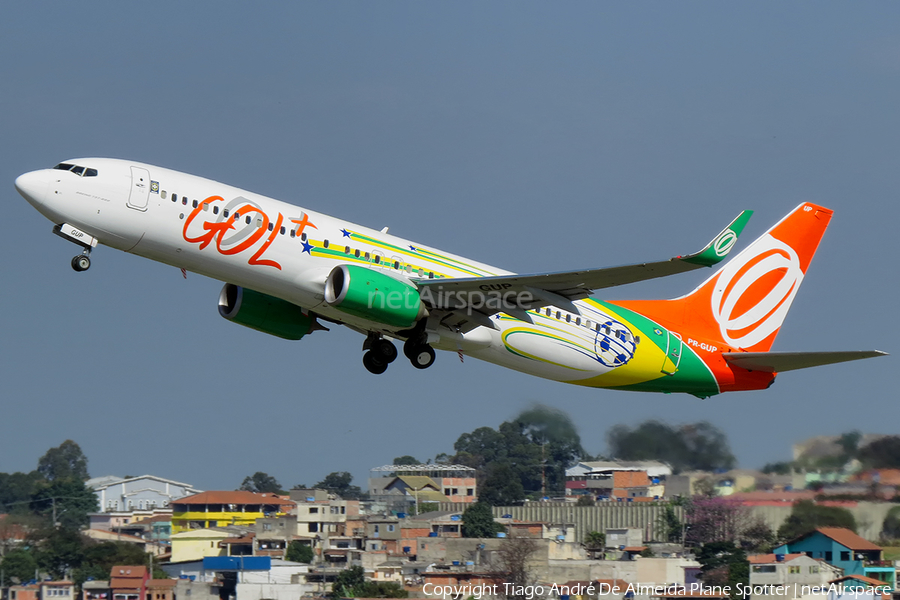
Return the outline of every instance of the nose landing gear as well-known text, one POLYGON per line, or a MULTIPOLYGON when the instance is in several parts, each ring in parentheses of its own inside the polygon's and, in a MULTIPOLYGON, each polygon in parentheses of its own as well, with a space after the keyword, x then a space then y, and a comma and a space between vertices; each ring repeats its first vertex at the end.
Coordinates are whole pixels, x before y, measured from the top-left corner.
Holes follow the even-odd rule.
POLYGON ((77 272, 85 271, 89 269, 91 264, 90 255, 89 249, 86 249, 82 254, 74 256, 71 262, 72 268, 77 272))

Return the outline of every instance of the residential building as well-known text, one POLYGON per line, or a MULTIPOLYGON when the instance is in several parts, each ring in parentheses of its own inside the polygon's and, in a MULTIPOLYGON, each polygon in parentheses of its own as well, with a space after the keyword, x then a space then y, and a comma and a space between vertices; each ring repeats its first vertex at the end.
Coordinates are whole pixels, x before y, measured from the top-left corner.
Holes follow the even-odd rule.
POLYGON ((869 576, 878 579, 883 575, 893 586, 894 574, 893 566, 889 567, 882 565, 882 549, 848 529, 835 527, 822 527, 773 549, 775 554, 791 554, 802 553, 812 558, 821 559, 825 562, 842 569, 844 575, 856 575, 869 576))
POLYGON ((208 556, 225 556, 225 548, 220 546, 220 542, 232 537, 230 533, 222 530, 206 529, 194 529, 181 532, 171 535, 171 545, 172 553, 171 562, 176 563, 199 560, 208 556))
POLYGON ((75 584, 71 581, 43 581, 39 583, 41 600, 75 600, 75 584))
POLYGON ((107 476, 90 479, 85 485, 95 491, 101 511, 108 512, 113 512, 139 510, 150 510, 154 508, 167 508, 174 500, 202 492, 188 484, 174 481, 151 475, 144 475, 137 477, 121 478, 114 476, 107 476))
POLYGON ((414 491, 423 486, 405 481, 406 486, 399 485, 395 480, 399 477, 424 477, 430 479, 439 494, 446 496, 446 501, 471 503, 477 501, 477 486, 474 468, 461 465, 426 464, 424 465, 387 465, 372 469, 368 483, 368 491, 373 501, 391 504, 408 505, 415 502, 414 491))
POLYGON ((173 579, 150 579, 147 583, 147 596, 146 600, 175 600, 175 589, 177 581, 173 579))
POLYGON ((752 555, 748 557, 750 569, 749 582, 753 588, 772 592, 771 588, 765 588, 761 586, 787 586, 788 595, 782 594, 753 594, 750 600, 762 600, 768 598, 775 600, 785 600, 802 596, 803 586, 826 586, 829 581, 841 575, 841 569, 827 563, 820 559, 815 559, 801 553, 782 555, 782 554, 752 555))
POLYGON ((111 569, 109 587, 110 585, 111 600, 147 600, 146 596, 147 584, 149 577, 148 569, 143 566, 115 566, 111 569))
POLYGON ((285 514, 296 507, 295 502, 277 495, 244 491, 209 491, 179 499, 172 504, 172 525, 173 539, 176 533, 197 529, 235 525, 252 527, 257 519, 285 514))
POLYGON ((890 600, 892 596, 892 588, 880 580, 858 575, 847 575, 828 582, 836 585, 836 589, 829 588, 826 600, 890 600))
POLYGON ((92 581, 86 581, 82 583, 82 600, 110 600, 111 597, 109 581, 94 580, 92 581))
POLYGON ((663 480, 671 474, 671 468, 664 463, 657 461, 589 461, 581 462, 566 470, 566 496, 588 495, 598 498, 620 497, 625 498, 662 496, 664 492, 663 480), (628 489, 634 488, 630 494, 628 489), (640 491, 637 488, 647 488, 640 491))
POLYGON ((33 584, 24 584, 22 585, 14 585, 9 587, 9 600, 40 600, 40 586, 33 584))

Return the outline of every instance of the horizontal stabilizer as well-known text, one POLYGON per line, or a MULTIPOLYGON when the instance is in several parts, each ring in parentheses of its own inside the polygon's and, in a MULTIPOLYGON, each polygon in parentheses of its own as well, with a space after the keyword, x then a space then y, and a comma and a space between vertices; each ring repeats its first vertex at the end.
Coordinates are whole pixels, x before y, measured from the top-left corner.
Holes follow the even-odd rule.
POLYGON ((872 351, 846 351, 824 352, 727 352, 722 354, 723 358, 730 364, 747 370, 767 372, 782 372, 807 368, 824 365, 888 355, 884 352, 876 350, 872 351))

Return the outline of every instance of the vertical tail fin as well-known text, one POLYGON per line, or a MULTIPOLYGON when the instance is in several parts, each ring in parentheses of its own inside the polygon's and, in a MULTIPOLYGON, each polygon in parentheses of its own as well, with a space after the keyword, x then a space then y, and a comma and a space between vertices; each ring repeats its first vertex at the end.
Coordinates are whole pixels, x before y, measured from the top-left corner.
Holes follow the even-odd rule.
POLYGON ((755 352, 769 351, 781 326, 834 211, 809 203, 804 202, 739 254, 730 260, 690 294, 671 300, 629 301, 614 303, 700 337, 723 342, 727 347, 755 352))

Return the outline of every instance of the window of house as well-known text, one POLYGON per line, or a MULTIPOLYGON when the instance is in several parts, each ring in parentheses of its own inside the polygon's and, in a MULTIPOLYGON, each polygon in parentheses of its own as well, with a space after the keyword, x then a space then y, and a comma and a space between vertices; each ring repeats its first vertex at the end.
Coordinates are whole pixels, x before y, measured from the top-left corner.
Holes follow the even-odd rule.
POLYGON ((809 569, 809 573, 811 574, 815 574, 819 573, 819 567, 817 566, 810 566, 809 569))
POLYGON ((393 524, 389 524, 388 527, 388 531, 391 532, 395 531, 395 527, 393 524))
POLYGON ((309 509, 309 513, 312 514, 317 514, 319 511, 318 507, 310 507, 309 509))
POLYGON ((829 561, 831 561, 833 558, 833 553, 830 551, 826 551, 824 554, 824 560, 829 561))
MULTIPOLYGON (((845 562, 851 560, 850 553, 849 551, 841 551, 840 556, 840 560, 845 562)), ((830 561, 831 559, 831 552, 826 553, 829 555, 826 559, 826 561, 830 561)))
POLYGON ((792 574, 799 574, 800 572, 800 567, 798 566, 790 566, 789 569, 789 573, 792 574))
POLYGON ((308 526, 308 532, 318 532, 318 524, 316 523, 309 523, 308 526))
POLYGON ((341 506, 340 509, 340 514, 345 514, 346 510, 347 509, 343 506, 341 506))
POLYGON ((471 497, 472 496, 474 495, 474 489, 472 488, 467 488, 466 493, 467 491, 466 495, 471 497))

